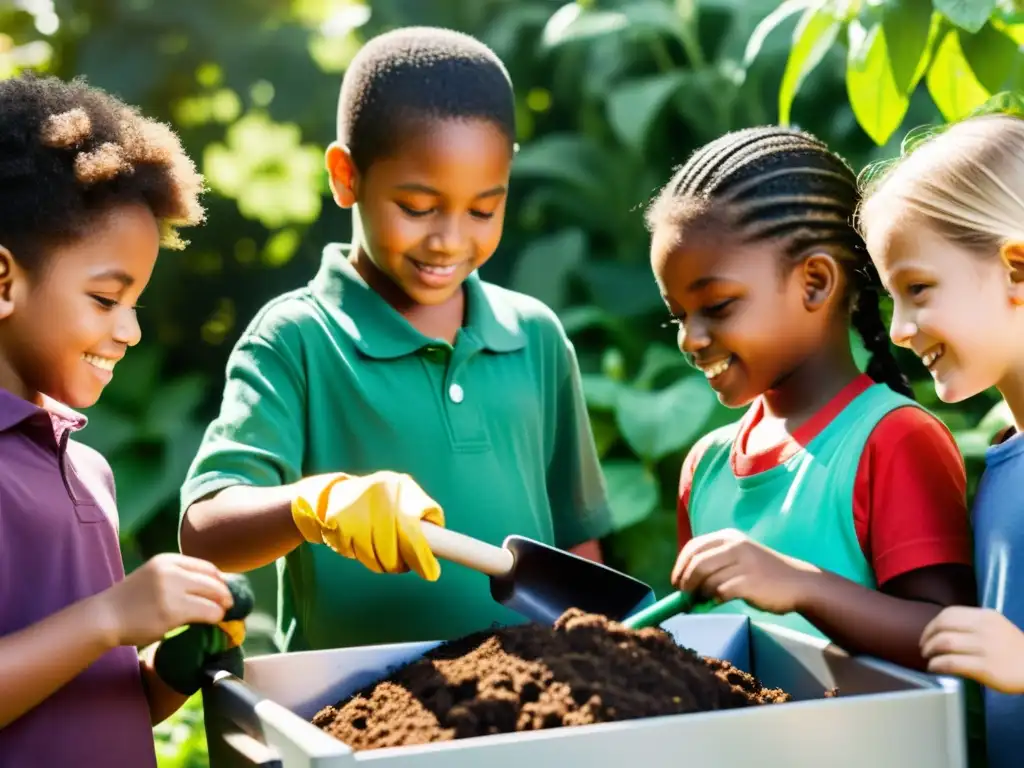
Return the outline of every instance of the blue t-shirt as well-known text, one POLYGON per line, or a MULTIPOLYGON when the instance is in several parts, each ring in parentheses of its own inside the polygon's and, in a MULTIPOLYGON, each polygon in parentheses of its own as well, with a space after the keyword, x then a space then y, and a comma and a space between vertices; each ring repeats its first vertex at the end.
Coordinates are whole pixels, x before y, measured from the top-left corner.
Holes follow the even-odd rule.
MULTIPOLYGON (((1000 612, 1024 631, 1024 494, 1020 489, 1024 480, 1024 435, 1016 434, 987 450, 985 471, 980 481, 974 504, 973 519, 975 538, 975 557, 980 605, 1000 612)), ((1024 695, 1007 695, 985 688, 983 692, 984 699, 988 764, 991 768, 1019 768, 1024 760, 1024 695)))

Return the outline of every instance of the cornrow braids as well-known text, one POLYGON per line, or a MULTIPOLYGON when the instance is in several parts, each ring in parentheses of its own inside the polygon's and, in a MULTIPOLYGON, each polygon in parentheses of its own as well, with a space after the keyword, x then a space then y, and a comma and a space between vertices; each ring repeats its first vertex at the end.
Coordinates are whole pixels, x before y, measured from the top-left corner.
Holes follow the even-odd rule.
POLYGON ((819 139, 807 133, 782 127, 762 126, 727 133, 696 152, 678 169, 647 212, 648 227, 668 223, 682 230, 705 216, 726 221, 745 243, 773 239, 783 242, 783 252, 789 262, 798 262, 814 248, 825 248, 841 264, 850 283, 851 321, 871 355, 866 374, 901 394, 913 398, 911 387, 895 360, 879 308, 880 279, 869 258, 863 239, 853 224, 859 201, 857 178, 851 169, 819 139))

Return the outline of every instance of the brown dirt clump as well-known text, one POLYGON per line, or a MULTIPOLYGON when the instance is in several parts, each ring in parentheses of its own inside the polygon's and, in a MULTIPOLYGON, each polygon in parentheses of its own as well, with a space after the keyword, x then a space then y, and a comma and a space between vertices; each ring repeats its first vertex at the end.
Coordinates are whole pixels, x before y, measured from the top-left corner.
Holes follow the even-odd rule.
POLYGON ((755 678, 724 661, 702 657, 675 644, 671 636, 658 628, 630 630, 601 616, 570 610, 552 628, 531 624, 478 633, 443 645, 352 696, 322 710, 313 719, 313 724, 340 739, 356 751, 451 740, 486 735, 726 709, 790 701, 790 696, 781 690, 764 688, 755 678))

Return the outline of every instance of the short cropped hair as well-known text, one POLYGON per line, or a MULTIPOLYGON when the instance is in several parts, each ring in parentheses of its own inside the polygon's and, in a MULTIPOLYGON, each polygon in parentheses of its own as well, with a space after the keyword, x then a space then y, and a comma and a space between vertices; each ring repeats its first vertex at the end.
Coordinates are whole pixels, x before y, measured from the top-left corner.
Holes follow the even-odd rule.
POLYGON ((407 132, 423 125, 424 121, 450 119, 476 119, 490 121, 508 137, 511 148, 515 140, 515 105, 512 84, 505 66, 489 47, 468 35, 443 28, 407 27, 388 32, 369 40, 354 58, 344 77, 340 95, 337 120, 338 141, 347 147, 357 168, 363 173, 376 160, 393 152, 407 132))

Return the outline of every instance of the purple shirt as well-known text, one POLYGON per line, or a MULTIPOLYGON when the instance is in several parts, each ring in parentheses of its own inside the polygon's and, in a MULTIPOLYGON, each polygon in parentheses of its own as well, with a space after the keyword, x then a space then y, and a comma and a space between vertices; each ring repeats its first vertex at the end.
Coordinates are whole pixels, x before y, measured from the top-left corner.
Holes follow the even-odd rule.
MULTIPOLYGON (((113 478, 108 463, 94 450, 69 439, 71 433, 85 425, 84 417, 53 402, 44 411, 0 388, 0 636, 19 631, 76 602, 99 593, 124 578, 118 538, 113 478)), ((104 655, 49 698, 0 731, 0 768, 43 766, 154 768, 156 761, 148 704, 143 688, 137 650, 124 645, 104 655)))

